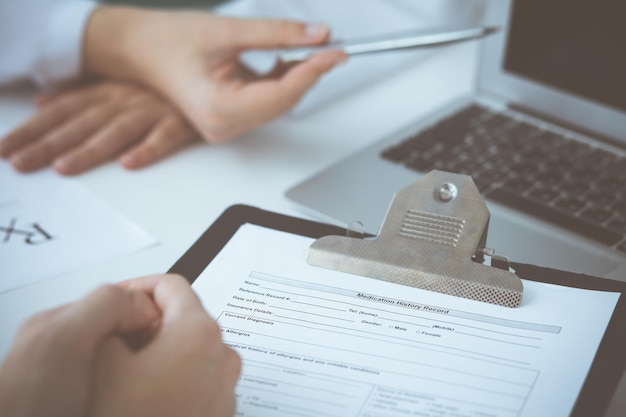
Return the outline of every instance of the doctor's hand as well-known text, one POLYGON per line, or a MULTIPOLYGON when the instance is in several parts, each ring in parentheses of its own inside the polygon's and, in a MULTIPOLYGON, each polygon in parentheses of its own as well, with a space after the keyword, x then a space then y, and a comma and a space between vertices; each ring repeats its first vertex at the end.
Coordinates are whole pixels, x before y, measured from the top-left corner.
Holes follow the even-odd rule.
POLYGON ((329 29, 321 25, 311 25, 290 21, 241 19, 230 18, 197 11, 161 11, 121 7, 103 7, 95 11, 87 26, 84 45, 84 73, 142 82, 153 88, 176 104, 206 141, 213 142, 225 141, 277 117, 294 106, 322 75, 347 58, 343 52, 335 50, 320 53, 303 62, 293 65, 278 64, 269 74, 257 75, 239 61, 240 54, 249 49, 271 49, 292 46, 305 46, 323 43, 329 39, 329 29))
POLYGON ((9 159, 15 169, 24 172, 30 172, 52 164, 56 171, 65 175, 79 174, 117 156, 120 164, 129 169, 138 169, 151 164, 175 152, 182 146, 198 137, 197 133, 176 108, 151 90, 130 83, 111 81, 99 81, 85 86, 73 87, 51 95, 38 97, 38 112, 23 124, 0 141, 0 157, 9 159))
POLYGON ((222 342, 220 328, 208 315, 187 281, 179 275, 164 275, 135 279, 122 284, 126 289, 143 291, 152 298, 162 313, 161 326, 148 344, 138 351, 133 351, 118 339, 109 339, 102 349, 97 366, 95 394, 91 415, 97 417, 101 416, 136 417, 169 417, 173 416, 200 417, 229 417, 234 415, 235 409, 234 389, 241 367, 239 356, 222 342))
POLYGON ((160 321, 160 313, 146 292, 125 290, 115 286, 103 286, 79 301, 35 315, 22 325, 15 338, 12 348, 0 367, 0 415, 18 417, 83 417, 88 415, 94 392, 96 358, 105 340, 118 340, 126 346, 139 347, 144 338, 148 337, 160 321))

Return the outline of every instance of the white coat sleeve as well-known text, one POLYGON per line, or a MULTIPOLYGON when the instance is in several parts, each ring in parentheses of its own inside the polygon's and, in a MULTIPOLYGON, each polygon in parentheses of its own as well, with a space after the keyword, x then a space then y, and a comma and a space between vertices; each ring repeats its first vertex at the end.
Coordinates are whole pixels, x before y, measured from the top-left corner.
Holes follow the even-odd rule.
POLYGON ((48 88, 70 80, 80 74, 81 70, 83 33, 88 19, 96 6, 95 2, 84 0, 20 0, 4 1, 0 2, 0 85, 19 81, 30 80, 41 87, 48 88))

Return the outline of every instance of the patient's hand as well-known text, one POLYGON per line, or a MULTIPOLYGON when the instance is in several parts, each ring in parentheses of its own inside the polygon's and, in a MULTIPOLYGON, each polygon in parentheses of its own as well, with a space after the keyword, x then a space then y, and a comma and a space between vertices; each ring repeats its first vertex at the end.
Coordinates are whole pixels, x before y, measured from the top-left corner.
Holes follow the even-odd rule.
POLYGON ((83 417, 88 415, 94 393, 95 376, 94 367, 100 351, 106 340, 115 339, 124 344, 119 336, 130 336, 134 346, 138 347, 158 328, 161 318, 159 309, 144 291, 133 291, 110 285, 99 288, 78 301, 40 313, 26 321, 17 333, 11 350, 0 366, 0 416, 40 417, 83 417))
POLYGON ((236 403, 234 389, 240 373, 241 363, 238 354, 222 342, 221 333, 217 324, 205 311, 200 301, 184 278, 174 275, 165 275, 135 279, 126 283, 126 289, 144 291, 151 297, 162 312, 161 326, 148 344, 138 351, 132 351, 118 338, 110 338, 101 350, 96 367, 96 381, 91 416, 144 417, 170 417, 175 416, 196 417, 230 417, 234 415, 236 403))
POLYGON ((129 83, 112 81, 101 81, 85 86, 71 88, 49 96, 43 96, 38 99, 38 112, 23 124, 0 141, 0 156, 10 161, 16 170, 24 172, 33 171, 52 164, 55 170, 64 175, 73 175, 81 173, 117 156, 121 165, 129 169, 135 169, 147 166, 173 153, 183 145, 198 137, 195 131, 178 110, 154 92, 129 83))
POLYGON ((187 281, 182 276, 168 274, 149 276, 99 288, 80 300, 39 314, 26 321, 17 334, 11 350, 0 366, 0 416, 36 417, 133 416, 168 417, 175 416, 230 417, 234 414, 236 403, 234 388, 240 374, 241 362, 236 352, 223 343, 218 325, 207 313, 187 281))

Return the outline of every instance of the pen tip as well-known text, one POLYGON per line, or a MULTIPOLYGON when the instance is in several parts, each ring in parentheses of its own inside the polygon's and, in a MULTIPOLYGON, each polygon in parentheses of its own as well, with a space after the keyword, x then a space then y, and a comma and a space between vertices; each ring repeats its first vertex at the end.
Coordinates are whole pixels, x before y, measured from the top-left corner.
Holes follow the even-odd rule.
POLYGON ((500 31, 501 28, 498 26, 489 26, 491 27, 486 27, 484 32, 486 36, 497 32, 500 31))

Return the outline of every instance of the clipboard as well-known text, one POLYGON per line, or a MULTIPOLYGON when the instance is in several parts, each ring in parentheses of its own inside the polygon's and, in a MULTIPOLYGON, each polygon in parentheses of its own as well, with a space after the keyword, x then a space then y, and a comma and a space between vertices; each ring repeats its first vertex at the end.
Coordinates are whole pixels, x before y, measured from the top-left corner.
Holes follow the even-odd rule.
MULTIPOLYGON (((626 368, 626 296, 626 283, 526 264, 511 262, 511 266, 516 270, 517 275, 526 280, 556 284, 562 286, 594 290, 617 292, 621 295, 570 416, 575 417, 602 416, 605 411, 626 368)), ((288 233, 317 239, 329 235, 343 236, 347 233, 344 228, 276 213, 245 205, 236 205, 227 209, 198 239, 170 269, 169 272, 183 275, 192 283, 196 280, 243 225, 251 224, 288 233)))

